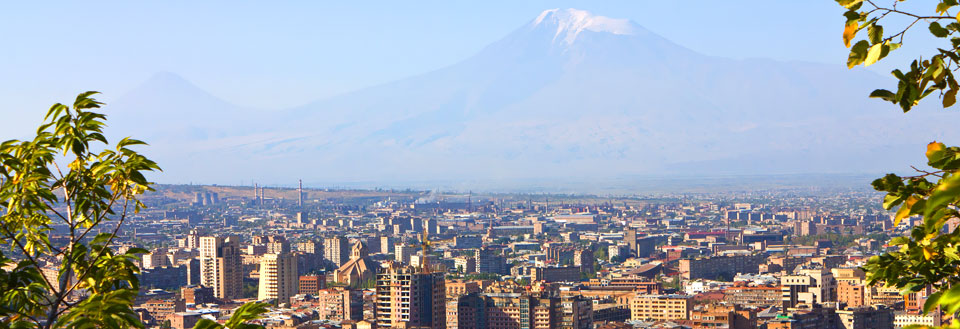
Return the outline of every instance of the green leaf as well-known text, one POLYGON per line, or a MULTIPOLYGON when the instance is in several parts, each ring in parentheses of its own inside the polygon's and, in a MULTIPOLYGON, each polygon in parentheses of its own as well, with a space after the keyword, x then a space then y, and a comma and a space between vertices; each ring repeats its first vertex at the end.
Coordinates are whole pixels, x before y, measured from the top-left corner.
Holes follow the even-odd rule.
POLYGON ((845 18, 847 18, 846 24, 849 25, 852 23, 855 23, 859 21, 863 18, 863 15, 855 10, 848 10, 843 14, 845 18))
POLYGON ((883 35, 883 27, 876 24, 872 24, 868 29, 868 35, 871 43, 876 44, 882 43, 883 35))
POLYGON ((960 175, 950 175, 940 181, 927 201, 924 213, 924 217, 931 217, 935 212, 953 202, 960 196, 960 175))
POLYGON ((848 68, 852 68, 864 62, 866 58, 868 49, 870 47, 868 42, 865 40, 860 40, 852 47, 849 55, 847 64, 848 68))
POLYGON ((892 238, 889 242, 889 245, 894 246, 902 245, 906 244, 910 241, 908 237, 900 236, 892 238))
POLYGON ((958 89, 950 89, 944 94, 942 104, 944 108, 946 108, 952 106, 956 103, 956 98, 958 89))
POLYGON ((252 302, 251 303, 247 303, 238 308, 225 324, 225 327, 230 328, 234 328, 248 321, 260 318, 260 315, 266 312, 266 308, 270 304, 252 302))
POLYGON ((928 164, 932 165, 942 160, 946 154, 947 149, 943 143, 937 142, 932 142, 927 145, 927 150, 925 154, 928 160, 928 164))
POLYGON ((938 22, 934 21, 929 26, 930 33, 939 38, 943 38, 947 36, 949 33, 949 31, 943 28, 938 22))
POLYGON ((884 197, 883 204, 882 204, 884 208, 885 209, 889 210, 903 202, 906 199, 902 196, 897 194, 889 194, 884 197))
POLYGON ((872 186, 878 191, 894 191, 900 188, 903 184, 903 180, 900 176, 891 173, 884 176, 884 177, 877 179, 872 182, 872 186))
POLYGON ((220 329, 224 327, 220 325, 220 324, 214 321, 207 319, 201 319, 194 325, 193 329, 220 329))
MULTIPOLYGON (((947 291, 942 293, 938 300, 938 304, 944 306, 943 310, 948 314, 952 314, 957 311, 960 307, 960 285, 954 285, 947 291)), ((926 303, 924 307, 926 310, 926 303)))
POLYGON ((870 93, 869 97, 874 98, 878 98, 882 99, 886 101, 895 102, 896 100, 896 94, 888 90, 882 89, 877 89, 870 93))
POLYGON ((939 14, 946 14, 949 9, 953 6, 948 2, 949 0, 948 1, 944 1, 938 4, 936 8, 936 12, 939 14))

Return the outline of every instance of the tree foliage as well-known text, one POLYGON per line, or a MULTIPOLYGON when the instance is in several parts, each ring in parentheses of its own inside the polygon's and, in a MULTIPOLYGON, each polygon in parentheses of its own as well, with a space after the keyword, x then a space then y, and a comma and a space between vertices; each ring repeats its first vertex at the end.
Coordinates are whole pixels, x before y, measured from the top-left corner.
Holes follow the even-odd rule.
MULTIPOLYGON (((928 297, 923 307, 924 312, 931 312, 939 307, 956 318, 960 305, 960 230, 947 230, 948 223, 960 220, 957 208, 960 203, 960 147, 948 146, 939 142, 932 142, 927 146, 926 155, 929 170, 915 169, 918 174, 911 176, 887 175, 871 183, 875 189, 886 193, 882 203, 886 210, 895 210, 894 225, 911 216, 922 216, 923 223, 911 229, 908 235, 892 238, 889 244, 900 249, 873 257, 864 266, 869 284, 879 283, 899 288, 904 293, 912 293, 931 288, 934 292, 928 297)), ((954 106, 959 88, 953 72, 960 67, 960 13, 957 0, 941 0, 928 3, 928 11, 920 13, 904 11, 897 7, 906 1, 894 1, 888 6, 877 5, 874 1, 854 0, 836 0, 846 9, 843 42, 851 49, 847 64, 851 68, 858 65, 870 65, 882 59, 903 44, 906 33, 915 27, 925 25, 930 34, 943 40, 943 46, 934 50, 928 57, 914 59, 907 68, 894 70, 892 74, 898 81, 896 90, 877 89, 869 95, 898 105, 906 113, 929 95, 938 95, 944 108, 954 106), (907 19, 905 24, 895 29, 895 33, 885 33, 882 24, 897 16, 907 19), (859 36, 864 38, 850 45, 859 36)), ((960 328, 960 321, 952 320, 945 327, 960 328)))
POLYGON ((901 10, 897 6, 905 0, 895 0, 888 6, 877 5, 875 1, 853 0, 836 0, 847 10, 844 14, 846 21, 842 35, 843 43, 851 49, 847 62, 849 68, 859 65, 868 66, 880 61, 902 45, 907 32, 918 26, 927 25, 930 34, 937 38, 944 39, 943 46, 935 50, 926 58, 922 57, 912 61, 908 67, 891 71, 898 82, 896 90, 877 89, 869 95, 899 105, 904 112, 908 112, 923 99, 932 94, 936 94, 940 97, 943 107, 952 107, 956 102, 956 97, 960 88, 953 72, 960 67, 960 16, 960 12, 952 14, 958 4, 957 0, 940 0, 930 4, 930 12, 914 13, 901 10), (880 24, 896 16, 908 19, 906 24, 894 29, 895 33, 885 33, 884 26, 880 24), (851 45, 858 36, 862 38, 851 45))
MULTIPOLYGON (((130 148, 146 143, 126 137, 111 147, 103 134, 106 116, 92 111, 103 105, 92 97, 97 92, 86 92, 77 96, 72 106, 56 103, 50 108, 32 140, 11 140, 0 143, 0 238, 0 322, 1 328, 143 328, 138 315, 132 307, 139 288, 137 259, 145 250, 133 247, 121 252, 114 250, 115 240, 128 216, 145 208, 138 196, 153 189, 143 173, 160 170, 158 165, 130 148), (54 227, 61 233, 53 236, 54 227)), ((251 304, 240 309, 226 327, 237 328, 263 311, 263 305, 251 304)))

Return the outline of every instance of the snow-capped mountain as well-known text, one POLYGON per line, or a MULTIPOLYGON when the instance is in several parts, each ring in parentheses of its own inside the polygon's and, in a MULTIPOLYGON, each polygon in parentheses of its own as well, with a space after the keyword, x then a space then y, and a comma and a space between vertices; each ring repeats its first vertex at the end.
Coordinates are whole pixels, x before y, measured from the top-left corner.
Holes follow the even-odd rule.
POLYGON ((543 26, 549 28, 556 28, 556 32, 553 39, 554 42, 561 41, 567 45, 571 45, 575 42, 578 35, 583 31, 602 32, 618 35, 634 35, 634 26, 629 20, 623 19, 614 19, 602 16, 591 15, 589 12, 581 10, 571 9, 562 10, 558 9, 546 10, 537 17, 532 24, 534 26, 543 26))
MULTIPOLYGON (((278 182, 300 177, 316 182, 515 179, 526 178, 613 177, 638 174, 680 174, 869 172, 900 169, 917 160, 926 141, 957 135, 932 113, 903 116, 893 106, 865 98, 870 90, 890 83, 872 72, 845 69, 841 59, 833 64, 724 59, 701 54, 673 43, 629 20, 609 18, 574 9, 547 10, 517 30, 460 63, 422 75, 352 92, 267 116, 190 96, 172 104, 184 111, 178 122, 189 121, 188 128, 156 154, 171 181, 236 182, 239 178, 278 182), (917 131, 916 126, 929 127, 928 132, 917 131)), ((149 91, 139 90, 124 99, 123 108, 133 108, 150 102, 149 91)), ((160 123, 157 131, 177 131, 160 123)))

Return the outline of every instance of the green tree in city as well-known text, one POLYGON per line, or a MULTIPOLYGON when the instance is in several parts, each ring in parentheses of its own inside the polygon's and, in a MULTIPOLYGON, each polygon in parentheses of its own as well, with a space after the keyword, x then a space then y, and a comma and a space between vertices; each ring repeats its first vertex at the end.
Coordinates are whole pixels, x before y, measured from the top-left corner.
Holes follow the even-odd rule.
MULTIPOLYGON (((864 267, 869 284, 880 283, 901 289, 902 293, 918 292, 931 286, 935 291, 924 304, 923 311, 928 312, 940 307, 948 314, 956 316, 960 310, 960 231, 945 231, 946 222, 960 219, 957 209, 960 203, 960 147, 948 146, 939 142, 931 142, 925 152, 927 163, 932 169, 914 169, 916 174, 908 176, 889 174, 871 183, 875 189, 886 193, 882 204, 886 210, 895 210, 894 227, 906 218, 920 214, 924 223, 912 228, 908 235, 892 238, 889 243, 899 249, 870 259, 864 267)), ((847 62, 848 67, 872 65, 903 45, 906 32, 926 29, 931 35, 942 40, 942 46, 931 50, 928 55, 914 60, 906 67, 892 72, 897 81, 896 89, 877 89, 870 96, 894 103, 907 112, 931 95, 937 95, 943 108, 954 107, 959 88, 953 72, 960 67, 960 9, 956 0, 942 0, 917 4, 930 7, 920 12, 912 12, 904 9, 906 0, 888 1, 882 5, 875 1, 851 0, 837 0, 846 10, 842 41, 851 49, 847 62), (891 23, 896 27, 885 31, 882 24, 891 23)), ((945 327, 960 328, 960 321, 952 320, 945 327)))
POLYGON ((593 255, 595 259, 600 260, 605 260, 605 261, 609 260, 607 247, 601 246, 594 251, 593 255))
MULTIPOLYGON (((144 173, 159 170, 158 165, 130 148, 145 143, 125 137, 111 148, 103 134, 106 116, 92 111, 102 104, 91 97, 97 92, 86 92, 77 96, 72 106, 56 103, 50 108, 32 140, 11 140, 0 143, 0 280, 0 328, 143 328, 142 324, 132 306, 139 289, 137 259, 145 250, 133 247, 121 253, 112 248, 122 225, 132 215, 145 207, 138 197, 150 190, 153 183, 145 178, 144 173), (51 231, 56 227, 61 233, 57 239, 51 239, 51 231)), ((265 310, 262 304, 249 304, 237 310, 228 327, 239 328, 265 310)), ((200 328, 215 328, 221 325, 209 321, 197 323, 200 328)))

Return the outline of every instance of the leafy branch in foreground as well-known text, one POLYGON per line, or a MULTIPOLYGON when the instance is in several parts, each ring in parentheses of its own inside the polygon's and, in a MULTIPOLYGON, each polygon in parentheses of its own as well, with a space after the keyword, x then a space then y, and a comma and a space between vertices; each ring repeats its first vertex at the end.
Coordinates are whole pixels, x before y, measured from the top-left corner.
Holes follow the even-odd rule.
MULTIPOLYGON (((952 318, 941 327, 960 328, 960 234, 960 230, 948 231, 949 223, 957 223, 960 219, 960 147, 949 147, 939 142, 932 142, 927 146, 926 157, 930 170, 913 168, 918 174, 911 176, 888 175, 874 181, 872 185, 878 191, 886 192, 883 202, 884 209, 897 210, 892 220, 895 227, 904 219, 914 216, 922 216, 922 224, 911 228, 909 234, 891 239, 889 245, 898 247, 898 250, 870 258, 864 267, 867 273, 868 284, 882 284, 899 288, 903 294, 932 290, 923 305, 924 313, 945 311, 952 318)), ((896 91, 881 89, 873 91, 870 96, 897 104, 906 113, 927 96, 937 92, 944 108, 955 106, 959 87, 954 74, 960 67, 960 12, 957 0, 939 0, 925 13, 908 12, 897 7, 906 0, 893 1, 889 6, 878 5, 872 0, 835 0, 845 8, 845 25, 842 35, 844 44, 851 49, 847 63, 848 67, 874 64, 902 45, 907 32, 919 24, 926 25, 930 35, 943 40, 943 46, 938 48, 927 58, 917 58, 904 70, 897 69, 891 73, 899 80, 896 91), (891 34, 885 33, 881 23, 896 15, 907 20, 891 34), (849 45, 863 29, 867 31, 866 38, 849 45)))
MULTIPOLYGON (((109 146, 103 132, 106 116, 92 111, 103 105, 92 97, 97 92, 86 92, 77 96, 72 106, 57 103, 50 108, 32 140, 11 140, 0 143, 0 271, 0 328, 143 328, 138 315, 132 307, 139 288, 137 259, 145 250, 133 247, 120 254, 111 248, 121 227, 131 214, 138 212, 146 206, 137 197, 153 189, 143 173, 159 170, 158 165, 130 148, 145 143, 125 137, 113 147, 95 151, 99 145, 109 146), (60 234, 53 240, 50 233, 55 226, 60 234)), ((232 328, 252 328, 246 323, 265 311, 261 304, 249 304, 239 308, 225 327, 232 328)))
POLYGON ((844 14, 846 21, 842 35, 845 46, 850 48, 847 64, 850 68, 859 65, 869 66, 884 58, 903 44, 905 35, 919 23, 927 25, 930 34, 937 38, 944 39, 944 44, 926 59, 922 57, 915 60, 904 70, 898 69, 891 72, 898 81, 897 90, 876 89, 869 95, 899 105, 904 112, 908 112, 924 98, 936 92, 940 96, 943 107, 952 107, 956 102, 957 93, 960 89, 954 73, 960 66, 960 21, 960 11, 955 15, 950 13, 958 4, 957 0, 939 0, 931 14, 917 14, 898 9, 898 4, 905 1, 895 0, 888 6, 877 5, 874 0, 836 0, 848 10, 844 14), (907 23, 895 29, 896 33, 885 33, 884 28, 880 23, 893 16, 899 16, 907 19, 907 23), (867 32, 865 38, 850 44, 863 29, 867 32))

